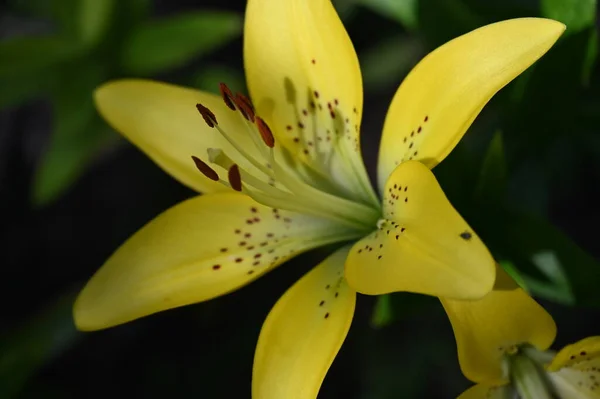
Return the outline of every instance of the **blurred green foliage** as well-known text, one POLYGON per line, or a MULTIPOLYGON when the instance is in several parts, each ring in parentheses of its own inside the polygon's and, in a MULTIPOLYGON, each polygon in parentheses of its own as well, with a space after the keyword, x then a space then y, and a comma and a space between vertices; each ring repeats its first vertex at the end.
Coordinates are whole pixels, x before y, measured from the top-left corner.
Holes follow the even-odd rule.
MULTIPOLYGON (((82 173, 88 164, 101 149, 116 142, 117 138, 99 117, 94 109, 92 95, 94 88, 110 79, 122 77, 152 76, 186 66, 192 61, 217 49, 241 35, 242 17, 239 13, 211 10, 199 10, 156 20, 150 17, 151 2, 147 0, 13 0, 13 8, 18 12, 52 22, 52 31, 44 35, 9 38, 0 42, 0 84, 3 88, 0 95, 0 107, 13 106, 33 98, 46 98, 51 101, 54 113, 54 125, 51 137, 44 154, 39 163, 32 190, 32 201, 38 205, 44 205, 58 198, 82 173)), ((204 80, 205 88, 216 89, 216 83, 204 80)))
POLYGON ((46 307, 39 312, 28 322, 11 332, 0 335, 0 398, 9 398, 17 395, 24 387, 28 380, 36 370, 60 354, 72 345, 80 337, 81 333, 77 331, 73 323, 71 310, 76 291, 65 295, 52 304, 46 307))
MULTIPOLYGON (((367 95, 390 99, 398 82, 422 56, 443 42, 487 23, 520 16, 536 16, 557 19, 567 24, 567 32, 546 56, 495 97, 451 155, 434 171, 450 200, 483 239, 503 268, 524 288, 537 297, 570 306, 600 307, 600 266, 597 260, 549 221, 549 198, 562 199, 577 180, 579 160, 594 158, 590 164, 600 171, 600 85, 597 67, 597 1, 590 0, 334 0, 350 32, 369 18, 380 18, 394 25, 379 35, 367 34, 358 51, 367 95)), ((150 0, 12 0, 12 7, 19 12, 53 22, 53 33, 42 36, 13 37, 0 42, 0 107, 14 106, 33 98, 49 98, 54 112, 54 129, 34 181, 33 202, 43 205, 59 197, 81 174, 99 150, 114 143, 117 138, 94 111, 92 93, 95 87, 110 79, 121 77, 154 76, 180 69, 183 83, 213 91, 222 80, 235 90, 244 90, 242 70, 210 60, 201 68, 190 71, 181 69, 241 35, 242 15, 223 11, 199 11, 157 19, 151 18, 150 0)), ((13 381, 0 396, 13 397, 36 370, 78 336, 73 330, 68 310, 71 297, 65 297, 50 310, 35 315, 19 329, 0 338, 0 381, 10 374, 13 381)), ((415 349, 415 345, 405 344, 404 352, 391 354, 369 329, 364 344, 374 349, 366 355, 366 384, 374 388, 364 398, 377 399, 399 397, 393 393, 403 392, 406 397, 425 397, 426 374, 420 373, 441 353, 449 351, 445 342, 415 349), (407 375, 398 370, 398 355, 418 359, 407 375)), ((437 307, 436 299, 408 294, 379 296, 371 315, 371 326, 383 333, 419 314, 430 312, 437 307)))

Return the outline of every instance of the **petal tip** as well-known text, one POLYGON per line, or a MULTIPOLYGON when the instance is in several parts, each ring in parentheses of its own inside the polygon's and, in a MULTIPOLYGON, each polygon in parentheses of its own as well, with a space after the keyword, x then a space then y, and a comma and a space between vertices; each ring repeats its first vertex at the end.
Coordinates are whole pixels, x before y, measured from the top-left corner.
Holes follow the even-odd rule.
POLYGON ((81 291, 73 304, 72 313, 74 323, 77 330, 84 332, 96 331, 108 328, 122 323, 129 320, 119 321, 113 318, 118 312, 106 302, 106 298, 100 293, 96 291, 98 287, 94 282, 94 278, 92 278, 81 291))
POLYGON ((565 31, 568 27, 563 23, 556 20, 545 18, 535 18, 524 18, 520 19, 532 25, 535 29, 540 35, 545 34, 553 38, 553 42, 557 40, 565 31))
MULTIPOLYGON (((96 105, 99 109, 103 104, 107 104, 114 99, 114 95, 116 92, 119 96, 122 94, 121 90, 123 90, 127 85, 138 84, 144 81, 143 79, 119 79, 115 80, 111 80, 103 83, 97 87, 93 92, 93 98, 96 105)), ((146 82, 150 83, 152 81, 146 81, 146 82)))
POLYGON ((72 313, 74 323, 77 330, 85 332, 88 331, 92 331, 101 329, 94 320, 87 308, 85 299, 82 292, 77 298, 73 306, 72 313))

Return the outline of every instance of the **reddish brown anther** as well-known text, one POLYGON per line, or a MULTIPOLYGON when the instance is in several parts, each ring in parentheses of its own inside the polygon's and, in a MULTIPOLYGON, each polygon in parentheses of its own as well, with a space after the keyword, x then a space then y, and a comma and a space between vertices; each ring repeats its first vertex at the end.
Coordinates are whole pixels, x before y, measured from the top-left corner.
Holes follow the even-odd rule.
POLYGON ((250 101, 247 97, 240 93, 236 93, 236 96, 234 100, 240 111, 244 117, 246 119, 252 122, 255 122, 255 116, 254 109, 250 101))
POLYGON ((201 104, 196 104, 196 107, 199 112, 202 116, 204 120, 209 127, 214 128, 214 126, 218 124, 215 116, 214 113, 207 108, 201 104))
POLYGON ((235 111, 236 109, 235 105, 234 104, 234 98, 233 94, 230 89, 229 89, 225 83, 220 83, 219 87, 223 99, 228 108, 235 111))
POLYGON ((239 168, 235 163, 234 165, 233 165, 229 168, 228 173, 228 179, 231 186, 235 191, 242 191, 242 183, 239 168))
POLYGON ((208 178, 214 181, 219 181, 219 177, 217 173, 208 165, 200 159, 195 156, 191 156, 198 170, 208 178))
POLYGON ((256 124, 260 134, 263 141, 268 147, 273 148, 275 143, 275 140, 273 135, 268 125, 260 117, 256 117, 256 124))

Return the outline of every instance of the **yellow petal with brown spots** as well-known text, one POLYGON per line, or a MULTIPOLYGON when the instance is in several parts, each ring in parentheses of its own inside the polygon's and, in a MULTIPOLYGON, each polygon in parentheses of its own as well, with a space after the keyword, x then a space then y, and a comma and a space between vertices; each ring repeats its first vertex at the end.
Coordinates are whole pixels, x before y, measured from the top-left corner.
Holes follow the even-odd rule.
POLYGON ((164 310, 207 300, 230 292, 252 281, 292 257, 306 250, 328 243, 344 239, 344 229, 329 221, 260 205, 245 195, 235 192, 227 192, 201 196, 183 202, 164 212, 138 231, 115 252, 90 280, 80 294, 74 306, 74 317, 77 327, 82 330, 95 330, 109 327, 164 310))
POLYGON ((349 329, 354 313, 356 294, 346 283, 343 276, 343 266, 349 247, 338 250, 307 274, 286 292, 272 309, 261 330, 254 361, 252 384, 252 398, 257 399, 315 399, 324 378, 343 342, 349 329))
POLYGON ((600 336, 589 337, 578 342, 565 347, 557 354, 548 368, 549 376, 561 398, 564 399, 587 398, 600 398, 600 336))
POLYGON ((399 88, 391 104, 385 121, 381 143, 378 170, 379 188, 383 187, 389 175, 400 162, 411 159, 419 160, 432 168, 444 159, 460 140, 480 111, 494 94, 538 59, 552 46, 565 29, 564 24, 552 20, 536 18, 521 18, 499 22, 482 27, 450 41, 427 55, 408 75, 399 88))
POLYGON ((495 263, 486 247, 475 233, 450 204, 430 170, 420 162, 410 161, 398 166, 391 175, 386 185, 383 201, 383 218, 379 221, 377 230, 354 245, 346 263, 346 277, 351 287, 362 293, 375 295, 398 291, 406 291, 459 299, 470 299, 483 297, 492 289, 495 277, 495 263))
POLYGON ((362 80, 358 60, 352 43, 330 0, 249 0, 246 11, 244 33, 244 64, 249 91, 258 114, 265 118, 278 142, 327 178, 332 179, 356 198, 366 195, 365 191, 372 188, 361 187, 356 179, 358 174, 363 185, 369 182, 360 156, 359 133, 363 101, 362 80))

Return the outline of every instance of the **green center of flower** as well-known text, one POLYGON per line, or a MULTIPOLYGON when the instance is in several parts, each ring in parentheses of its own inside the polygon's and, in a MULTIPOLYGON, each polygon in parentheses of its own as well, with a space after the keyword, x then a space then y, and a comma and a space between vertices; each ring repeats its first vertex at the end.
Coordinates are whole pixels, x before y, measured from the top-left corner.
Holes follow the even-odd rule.
MULTIPOLYGON (((205 162, 196 157, 192 157, 198 169, 207 177, 246 194, 264 205, 309 214, 334 220, 356 231, 358 236, 370 232, 374 229, 381 214, 377 198, 366 203, 354 198, 345 191, 325 172, 329 161, 326 156, 313 158, 318 163, 307 163, 292 155, 287 148, 276 143, 274 136, 266 122, 256 114, 252 105, 246 97, 240 94, 235 95, 222 83, 221 90, 224 103, 241 117, 254 146, 254 151, 243 147, 224 129, 218 124, 216 116, 207 108, 198 103, 197 108, 209 127, 215 128, 231 145, 235 151, 228 153, 219 148, 208 148, 208 161, 226 173, 227 179, 223 178, 205 162)), ((341 157, 349 176, 359 176, 353 173, 356 161, 348 152, 346 141, 341 138, 332 144, 341 157)), ((371 186, 365 187, 364 180, 357 177, 353 184, 361 192, 373 193, 371 186)))
POLYGON ((522 347, 514 347, 514 350, 508 352, 506 358, 505 366, 512 385, 521 399, 553 399, 557 398, 553 387, 543 366, 552 359, 552 354, 540 351, 530 346, 524 346, 522 347))

